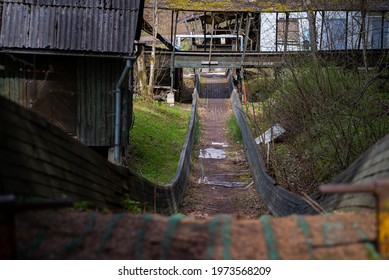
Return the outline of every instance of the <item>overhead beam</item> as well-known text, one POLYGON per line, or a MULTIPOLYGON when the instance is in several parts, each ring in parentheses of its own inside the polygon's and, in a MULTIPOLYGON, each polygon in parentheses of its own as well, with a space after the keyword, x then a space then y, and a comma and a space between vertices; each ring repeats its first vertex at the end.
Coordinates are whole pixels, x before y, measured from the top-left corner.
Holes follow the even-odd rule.
MULTIPOLYGON (((157 33, 157 39, 165 45, 169 50, 173 50, 173 46, 172 42, 159 33, 157 33)), ((151 35, 153 35, 153 26, 144 19, 143 22, 143 27, 142 29, 146 32, 151 35)))
MULTIPOLYGON (((216 52, 212 53, 212 60, 209 62, 209 54, 205 52, 182 52, 178 51, 175 54, 174 68, 235 68, 237 69, 242 67, 253 68, 272 68, 282 66, 285 62, 283 56, 283 52, 269 53, 247 53, 244 61, 242 63, 241 52, 229 53, 222 53, 216 52)), ((350 53, 349 49, 344 51, 318 51, 318 56, 328 59, 332 59, 336 58, 336 62, 341 63, 341 62, 350 60, 350 53)), ((166 51, 158 54, 160 56, 159 63, 157 67, 162 68, 169 68, 170 66, 171 52, 166 51)), ((380 50, 369 50, 369 67, 374 67, 377 61, 383 56, 383 52, 380 50)), ((298 61, 310 54, 310 52, 288 52, 287 60, 298 61)), ((362 50, 354 50, 352 53, 352 59, 355 64, 363 65, 363 60, 362 50)))
MULTIPOLYGON (((389 0, 367 0, 363 1, 359 0, 349 0, 345 1, 333 0, 285 0, 281 1, 267 0, 196 0, 159 0, 159 9, 189 11, 206 12, 289 12, 306 11, 305 5, 308 5, 312 10, 321 11, 336 10, 349 11, 362 9, 360 8, 363 2, 367 11, 389 11, 389 0)), ((145 8, 152 8, 152 0, 145 0, 145 8)))

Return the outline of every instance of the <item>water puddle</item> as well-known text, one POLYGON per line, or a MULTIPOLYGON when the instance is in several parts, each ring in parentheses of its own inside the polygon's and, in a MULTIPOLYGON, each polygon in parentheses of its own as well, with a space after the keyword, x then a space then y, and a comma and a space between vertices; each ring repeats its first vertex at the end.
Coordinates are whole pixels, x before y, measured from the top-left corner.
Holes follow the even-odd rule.
POLYGON ((238 182, 228 181, 212 180, 208 180, 210 179, 206 176, 203 178, 199 178, 198 183, 199 184, 203 184, 210 185, 214 187, 219 186, 219 187, 236 188, 246 189, 253 185, 253 182, 249 183, 245 182, 238 182))
POLYGON ((223 149, 208 148, 206 149, 200 149, 200 153, 199 157, 201 158, 208 159, 224 159, 228 156, 227 155, 223 149))
POLYGON ((207 184, 215 186, 229 187, 232 188, 243 188, 247 186, 248 184, 249 183, 242 182, 238 182, 220 181, 211 181, 210 179, 207 183, 207 184))
POLYGON ((218 142, 212 142, 212 145, 215 146, 223 146, 221 147, 225 148, 229 147, 229 145, 224 143, 218 142))

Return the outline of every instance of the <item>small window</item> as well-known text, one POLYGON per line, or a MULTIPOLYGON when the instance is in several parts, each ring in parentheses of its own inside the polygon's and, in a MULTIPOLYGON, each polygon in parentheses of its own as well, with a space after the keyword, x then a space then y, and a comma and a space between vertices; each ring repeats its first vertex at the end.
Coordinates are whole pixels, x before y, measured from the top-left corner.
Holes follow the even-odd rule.
POLYGON ((368 17, 367 35, 368 41, 368 48, 376 49, 387 48, 388 48, 389 44, 388 40, 389 38, 389 22, 383 14, 377 13, 371 13, 368 17))
MULTIPOLYGON (((290 45, 299 44, 300 42, 299 37, 299 23, 298 19, 289 19, 288 22, 288 33, 287 44, 290 45)), ((277 23, 277 43, 284 44, 287 21, 286 19, 279 19, 277 23)))
POLYGON ((346 49, 346 19, 344 18, 330 18, 326 20, 325 31, 327 44, 329 49, 332 50, 339 50, 346 49))

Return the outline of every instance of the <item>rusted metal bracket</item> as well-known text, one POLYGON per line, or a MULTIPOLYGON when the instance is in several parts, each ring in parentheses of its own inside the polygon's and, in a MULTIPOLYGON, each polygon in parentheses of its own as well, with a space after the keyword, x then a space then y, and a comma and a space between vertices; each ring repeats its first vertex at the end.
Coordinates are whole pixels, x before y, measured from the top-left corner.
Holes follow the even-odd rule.
POLYGON ((369 192, 374 194, 376 198, 377 204, 377 244, 378 250, 382 257, 386 259, 389 258, 389 179, 382 179, 374 182, 370 184, 334 184, 324 185, 320 186, 320 191, 324 193, 358 193, 369 192))
POLYGON ((38 201, 34 202, 18 203, 15 196, 11 194, 11 195, 0 196, 0 259, 14 259, 16 255, 15 222, 15 213, 21 211, 30 210, 49 209, 58 208, 69 207, 73 205, 74 201, 70 199, 46 200, 38 201))

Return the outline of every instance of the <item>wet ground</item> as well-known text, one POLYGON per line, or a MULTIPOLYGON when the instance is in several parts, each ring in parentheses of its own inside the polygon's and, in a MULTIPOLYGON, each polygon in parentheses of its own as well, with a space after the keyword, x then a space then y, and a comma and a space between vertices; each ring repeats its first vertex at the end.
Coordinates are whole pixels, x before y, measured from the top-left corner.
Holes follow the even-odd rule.
POLYGON ((228 90, 227 79, 223 74, 213 73, 201 76, 202 83, 198 110, 201 129, 199 140, 194 152, 196 157, 192 166, 192 174, 180 212, 187 215, 198 217, 206 217, 221 214, 234 214, 250 218, 254 218, 267 213, 253 184, 250 171, 246 161, 242 144, 231 141, 227 129, 227 122, 232 113, 228 90))

